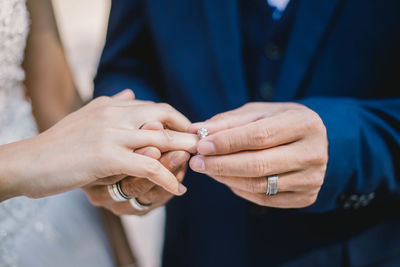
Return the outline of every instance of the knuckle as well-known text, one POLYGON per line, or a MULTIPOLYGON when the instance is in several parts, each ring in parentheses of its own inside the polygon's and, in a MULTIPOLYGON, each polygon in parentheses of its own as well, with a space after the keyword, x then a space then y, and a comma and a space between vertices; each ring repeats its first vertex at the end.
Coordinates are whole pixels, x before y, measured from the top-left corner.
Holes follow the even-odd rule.
POLYGON ((218 160, 216 160, 213 165, 213 167, 215 174, 219 176, 223 176, 224 172, 224 167, 222 162, 218 160))
POLYGON ((173 136, 172 131, 165 129, 161 130, 160 130, 162 134, 164 139, 164 143, 168 145, 168 146, 172 146, 174 142, 174 140, 173 136))
POLYGON ((311 194, 311 195, 307 197, 305 205, 307 206, 307 207, 312 205, 316 202, 318 194, 311 194))
POLYGON ((245 108, 253 105, 256 103, 248 102, 246 103, 245 104, 241 106, 241 108, 245 108))
POLYGON ((318 194, 313 192, 312 193, 306 194, 302 194, 302 195, 298 197, 297 204, 298 202, 298 208, 304 208, 308 207, 312 205, 316 202, 318 194))
POLYGON ((161 165, 158 161, 154 160, 148 160, 148 162, 146 164, 146 175, 149 177, 158 177, 160 175, 162 166, 161 165))
POLYGON ((237 140, 233 135, 229 135, 221 136, 223 135, 219 135, 213 140, 215 144, 219 144, 227 151, 234 151, 236 146, 239 145, 237 144, 239 140, 237 140))
POLYGON ((216 115, 212 117, 209 121, 214 121, 218 120, 216 121, 222 120, 222 121, 228 118, 229 117, 227 113, 225 112, 223 113, 221 113, 216 115))
POLYGON ((251 140, 254 146, 258 146, 257 147, 265 145, 271 138, 272 136, 272 132, 270 128, 265 126, 263 127, 258 129, 254 132, 250 132, 249 130, 248 134, 247 132, 249 140, 251 140))
POLYGON ((321 119, 318 114, 311 110, 309 110, 306 114, 306 118, 304 121, 304 125, 306 128, 308 130, 315 133, 320 133, 325 131, 325 127, 321 119))
POLYGON ((323 176, 322 176, 318 174, 314 174, 310 176, 309 183, 312 188, 321 188, 323 184, 323 176))
POLYGON ((270 168, 269 163, 263 159, 259 158, 249 161, 248 166, 251 171, 252 169, 254 173, 259 177, 264 176, 266 172, 267 173, 270 168))
POLYGON ((327 162, 327 153, 323 152, 322 149, 321 149, 316 148, 309 152, 306 162, 307 161, 308 166, 309 165, 318 166, 325 166, 327 162))
POLYGON ((109 102, 111 98, 106 96, 101 96, 96 98, 89 103, 92 105, 99 106, 100 104, 100 106, 105 104, 109 102))
POLYGON ((169 104, 167 103, 159 103, 158 105, 161 109, 164 112, 168 114, 169 114, 173 113, 175 109, 169 104))
POLYGON ((159 106, 164 109, 167 110, 169 110, 173 109, 171 105, 167 103, 159 103, 159 106))

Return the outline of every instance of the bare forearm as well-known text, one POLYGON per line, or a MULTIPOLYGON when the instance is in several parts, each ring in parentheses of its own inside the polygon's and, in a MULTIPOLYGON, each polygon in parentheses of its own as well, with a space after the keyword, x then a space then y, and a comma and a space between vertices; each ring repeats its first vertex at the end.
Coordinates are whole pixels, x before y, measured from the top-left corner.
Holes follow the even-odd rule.
POLYGON ((28 40, 24 64, 26 75, 25 83, 28 95, 32 101, 33 111, 40 130, 42 131, 48 128, 71 112, 82 106, 82 102, 75 88, 71 72, 66 59, 58 32, 50 0, 38 0, 36 1, 28 1, 28 6, 31 16, 31 32, 28 40))
POLYGON ((24 170, 17 165, 21 164, 22 167, 24 165, 20 163, 25 159, 21 158, 18 158, 17 151, 24 151, 23 144, 24 141, 18 142, 0 146, 0 202, 21 195, 19 183, 20 183, 20 175, 18 172, 24 170))

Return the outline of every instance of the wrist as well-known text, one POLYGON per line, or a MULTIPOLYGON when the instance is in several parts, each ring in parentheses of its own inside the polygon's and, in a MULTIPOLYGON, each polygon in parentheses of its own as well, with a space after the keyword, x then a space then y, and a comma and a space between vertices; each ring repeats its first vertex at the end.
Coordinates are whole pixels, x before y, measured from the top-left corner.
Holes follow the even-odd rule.
POLYGON ((20 178, 18 178, 17 172, 19 167, 15 165, 19 162, 15 160, 15 152, 14 154, 15 147, 19 144, 15 143, 0 146, 0 202, 8 199, 22 195, 19 186, 19 182, 20 178))

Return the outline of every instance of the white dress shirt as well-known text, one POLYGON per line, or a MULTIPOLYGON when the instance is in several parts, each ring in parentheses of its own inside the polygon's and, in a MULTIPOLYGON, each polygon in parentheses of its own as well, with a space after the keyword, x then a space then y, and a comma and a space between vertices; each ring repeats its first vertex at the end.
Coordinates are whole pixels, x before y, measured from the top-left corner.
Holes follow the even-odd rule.
POLYGON ((278 20, 279 19, 286 8, 290 0, 267 0, 268 4, 272 7, 276 9, 275 10, 272 15, 274 20, 278 20))

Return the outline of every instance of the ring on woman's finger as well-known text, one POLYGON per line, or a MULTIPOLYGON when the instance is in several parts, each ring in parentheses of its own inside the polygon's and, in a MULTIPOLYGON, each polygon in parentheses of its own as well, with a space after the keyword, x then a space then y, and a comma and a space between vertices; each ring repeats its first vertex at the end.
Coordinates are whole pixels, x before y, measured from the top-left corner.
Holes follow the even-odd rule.
POLYGON ((152 203, 146 204, 140 203, 137 198, 133 198, 129 200, 129 202, 133 208, 139 211, 144 211, 149 209, 152 205, 152 203))
POLYGON ((278 192, 278 175, 267 176, 267 189, 266 194, 269 196, 276 195, 278 192))
POLYGON ((112 199, 117 202, 123 202, 131 199, 126 194, 125 195, 121 189, 121 185, 120 182, 117 182, 117 183, 110 185, 107 186, 109 194, 112 199))
POLYGON ((200 128, 199 130, 198 128, 197 134, 200 139, 203 139, 209 135, 209 133, 208 129, 204 128, 200 128))

